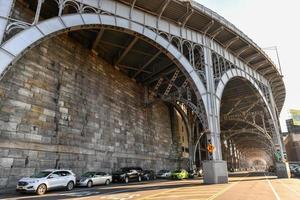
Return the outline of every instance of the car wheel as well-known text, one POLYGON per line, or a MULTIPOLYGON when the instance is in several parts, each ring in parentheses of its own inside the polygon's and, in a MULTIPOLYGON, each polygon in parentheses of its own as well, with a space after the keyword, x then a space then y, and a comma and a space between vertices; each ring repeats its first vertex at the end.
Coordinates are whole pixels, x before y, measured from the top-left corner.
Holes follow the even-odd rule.
POLYGON ((129 181, 128 177, 125 177, 125 183, 128 183, 129 181))
POLYGON ((109 185, 110 184, 110 180, 108 178, 105 182, 105 185, 109 185))
POLYGON ((36 191, 36 194, 41 195, 45 194, 47 190, 47 186, 44 184, 40 184, 42 185, 39 185, 36 191))
POLYGON ((74 183, 75 182, 72 181, 68 182, 67 187, 66 186, 67 191, 69 191, 73 189, 74 187, 74 183))
POLYGON ((141 182, 142 180, 141 176, 138 176, 138 182, 141 182))
POLYGON ((93 183, 90 179, 87 183, 87 187, 89 188, 93 186, 93 183))

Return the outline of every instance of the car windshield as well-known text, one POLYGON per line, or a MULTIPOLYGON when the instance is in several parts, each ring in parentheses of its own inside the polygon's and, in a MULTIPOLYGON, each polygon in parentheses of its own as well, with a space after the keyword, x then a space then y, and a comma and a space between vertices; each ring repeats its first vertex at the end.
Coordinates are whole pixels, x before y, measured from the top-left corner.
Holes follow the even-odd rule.
POLYGON ((131 170, 128 168, 121 168, 121 171, 124 172, 129 172, 131 170))
POLYGON ((88 177, 89 178, 94 176, 95 174, 95 172, 87 172, 83 174, 82 177, 88 177))
POLYGON ((52 172, 50 171, 42 171, 38 173, 31 176, 29 177, 32 178, 42 178, 47 176, 52 172))

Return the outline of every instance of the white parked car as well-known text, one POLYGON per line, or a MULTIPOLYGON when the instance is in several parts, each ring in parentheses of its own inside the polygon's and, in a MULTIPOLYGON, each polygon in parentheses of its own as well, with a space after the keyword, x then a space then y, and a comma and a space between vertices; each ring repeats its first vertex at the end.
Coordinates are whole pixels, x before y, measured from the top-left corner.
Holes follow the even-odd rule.
POLYGON ((159 178, 170 178, 171 174, 171 171, 170 170, 162 169, 164 170, 160 170, 157 174, 156 177, 159 178))
POLYGON ((49 169, 47 170, 43 170, 36 174, 29 177, 23 178, 19 180, 17 185, 16 190, 22 192, 34 192, 37 194, 41 195, 46 193, 46 191, 59 188, 65 188, 68 190, 72 190, 74 187, 75 182, 76 184, 76 177, 74 173, 70 170, 54 169, 49 169))
POLYGON ((112 176, 110 174, 103 172, 87 172, 83 174, 77 182, 77 185, 81 186, 92 187, 94 185, 104 184, 107 185, 111 183, 112 181, 112 176))

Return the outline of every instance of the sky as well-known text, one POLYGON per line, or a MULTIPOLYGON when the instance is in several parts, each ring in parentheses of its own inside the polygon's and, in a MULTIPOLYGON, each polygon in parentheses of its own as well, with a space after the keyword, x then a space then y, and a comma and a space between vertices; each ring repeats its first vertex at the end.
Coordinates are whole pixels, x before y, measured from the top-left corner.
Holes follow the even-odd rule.
MULTIPOLYGON (((262 48, 273 46, 277 46, 278 51, 287 94, 283 109, 282 110, 280 116, 282 131, 286 131, 286 125, 285 120, 290 118, 289 109, 300 109, 300 62, 298 62, 300 55, 300 0, 215 0, 195 0, 198 2, 216 12, 232 23, 249 37, 262 48)), ((264 50, 272 59, 277 64, 276 51, 264 50)))

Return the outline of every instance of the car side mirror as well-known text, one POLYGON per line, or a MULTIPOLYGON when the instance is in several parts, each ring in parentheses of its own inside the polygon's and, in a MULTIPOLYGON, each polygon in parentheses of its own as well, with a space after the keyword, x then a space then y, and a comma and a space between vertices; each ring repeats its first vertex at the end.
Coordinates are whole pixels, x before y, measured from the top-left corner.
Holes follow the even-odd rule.
POLYGON ((50 177, 49 175, 47 179, 52 179, 54 177, 50 175, 50 177))

